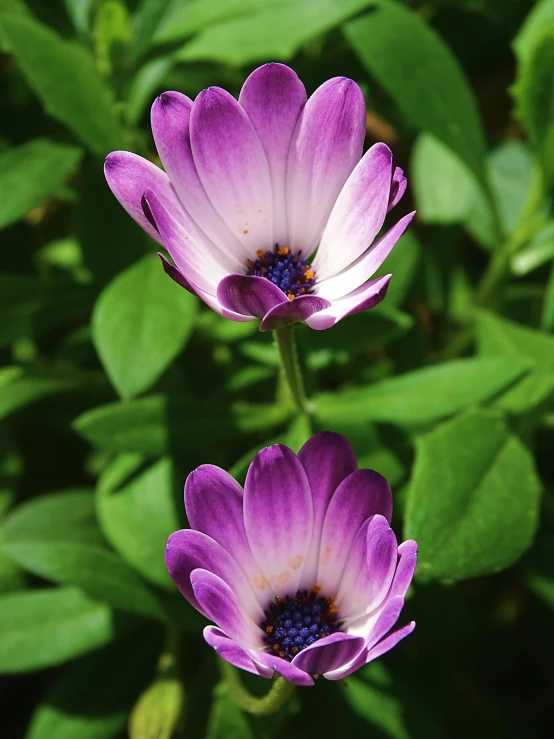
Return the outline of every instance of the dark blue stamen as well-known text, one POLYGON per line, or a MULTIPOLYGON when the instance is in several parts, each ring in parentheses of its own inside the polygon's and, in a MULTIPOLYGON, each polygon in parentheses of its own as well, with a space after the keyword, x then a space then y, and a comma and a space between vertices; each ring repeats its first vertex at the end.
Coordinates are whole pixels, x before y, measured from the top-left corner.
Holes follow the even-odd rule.
POLYGON ((332 598, 326 598, 319 596, 319 590, 315 587, 312 591, 298 590, 295 596, 278 597, 264 612, 265 618, 261 625, 265 635, 264 640, 269 651, 290 662, 295 655, 321 638, 339 630, 342 624, 337 618, 337 609, 332 598))
POLYGON ((316 281, 314 272, 310 265, 301 256, 301 251, 294 255, 288 247, 276 244, 273 251, 257 250, 255 260, 247 260, 246 275, 265 277, 278 287, 291 299, 306 294, 311 294, 316 281))

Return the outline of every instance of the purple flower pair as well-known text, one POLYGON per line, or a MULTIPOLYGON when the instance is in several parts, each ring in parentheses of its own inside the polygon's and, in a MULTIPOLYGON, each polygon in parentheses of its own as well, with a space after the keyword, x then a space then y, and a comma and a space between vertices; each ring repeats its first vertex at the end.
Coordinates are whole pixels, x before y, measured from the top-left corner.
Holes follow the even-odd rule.
POLYGON ((276 672, 297 685, 313 685, 313 676, 322 675, 331 681, 343 678, 395 646, 415 628, 413 622, 393 632, 416 566, 417 544, 409 540, 399 546, 390 525, 392 502, 390 487, 383 477, 372 470, 358 470, 354 454, 346 438, 326 431, 314 435, 296 455, 288 447, 277 444, 261 450, 248 469, 244 490, 224 469, 204 464, 189 475, 185 488, 185 506, 191 528, 178 531, 169 538, 166 551, 166 566, 177 587, 196 609, 217 625, 204 628, 204 639, 230 664, 270 679, 276 672))
POLYGON ((365 132, 365 103, 358 84, 342 76, 326 81, 307 99, 305 88, 293 70, 282 64, 271 63, 256 69, 246 80, 238 101, 217 86, 203 90, 194 101, 179 92, 164 92, 153 104, 151 116, 153 136, 165 172, 132 152, 117 151, 108 156, 105 167, 107 181, 117 199, 138 224, 167 250, 174 264, 160 255, 166 273, 220 314, 237 322, 260 318, 263 331, 303 321, 315 329, 327 329, 346 316, 371 308, 384 298, 391 275, 370 280, 415 215, 410 212, 371 246, 382 228, 387 212, 401 199, 407 182, 386 144, 377 143, 362 157, 365 132))

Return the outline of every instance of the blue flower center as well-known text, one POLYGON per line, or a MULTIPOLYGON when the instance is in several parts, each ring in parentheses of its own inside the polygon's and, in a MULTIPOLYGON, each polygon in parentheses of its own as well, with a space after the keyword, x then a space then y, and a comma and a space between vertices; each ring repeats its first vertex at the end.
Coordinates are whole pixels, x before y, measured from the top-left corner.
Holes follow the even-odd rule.
POLYGON ((323 637, 339 630, 342 624, 337 617, 337 609, 333 598, 327 598, 319 596, 319 588, 315 587, 311 590, 298 590, 295 596, 277 597, 265 612, 265 618, 261 625, 265 635, 264 640, 269 652, 273 653, 282 658, 291 661, 300 652, 323 637))
POLYGON ((273 251, 257 250, 255 260, 247 260, 246 275, 266 277, 284 292, 290 300, 301 295, 312 293, 316 280, 314 271, 305 259, 301 258, 301 251, 294 255, 288 247, 276 244, 273 251))

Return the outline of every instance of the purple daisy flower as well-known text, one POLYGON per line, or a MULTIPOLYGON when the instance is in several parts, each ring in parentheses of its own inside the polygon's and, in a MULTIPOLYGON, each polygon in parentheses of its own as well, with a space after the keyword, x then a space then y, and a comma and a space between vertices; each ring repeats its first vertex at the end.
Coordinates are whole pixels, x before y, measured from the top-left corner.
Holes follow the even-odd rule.
POLYGON ((371 246, 383 225, 386 214, 400 199, 407 185, 402 170, 394 165, 390 149, 383 143, 374 144, 362 158, 365 129, 365 105, 361 90, 354 81, 341 77, 328 80, 307 100, 305 88, 292 69, 274 62, 256 69, 245 82, 238 101, 220 87, 205 88, 194 101, 177 92, 164 92, 153 103, 151 118, 154 140, 166 173, 150 162, 127 151, 111 152, 104 165, 108 183, 117 199, 137 223, 169 252, 174 265, 160 255, 167 274, 223 316, 240 322, 261 318, 261 331, 303 321, 315 329, 327 329, 345 316, 373 307, 384 298, 391 275, 369 281, 415 215, 410 212, 371 246))
POLYGON ((399 546, 389 524, 392 510, 391 489, 384 478, 372 470, 358 470, 355 455, 345 437, 324 431, 311 438, 296 456, 288 447, 277 444, 259 451, 248 470, 244 490, 227 472, 213 465, 203 465, 190 474, 185 485, 185 505, 191 528, 172 533, 166 548, 166 565, 174 583, 192 605, 217 625, 204 628, 204 639, 230 664, 269 679, 276 672, 297 685, 312 685, 314 674, 333 680, 343 678, 395 646, 415 628, 413 622, 393 632, 416 566, 417 544, 408 540, 399 546))

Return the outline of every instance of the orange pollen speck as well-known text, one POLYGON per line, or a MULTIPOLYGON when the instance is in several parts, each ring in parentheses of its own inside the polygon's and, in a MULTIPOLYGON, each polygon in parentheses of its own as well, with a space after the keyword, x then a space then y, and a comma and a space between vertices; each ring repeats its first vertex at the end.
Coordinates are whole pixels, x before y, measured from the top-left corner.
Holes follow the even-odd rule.
POLYGON ((256 251, 256 255, 260 258, 264 256, 265 254, 264 250, 260 249, 256 251))
POLYGON ((280 256, 284 256, 288 255, 289 251, 289 248, 285 246, 283 246, 278 248, 277 252, 280 256))
POLYGON ((305 278, 309 280, 310 280, 314 279, 315 275, 315 274, 312 269, 308 269, 304 274, 305 278))
POLYGON ((289 301, 292 301, 294 298, 295 297, 294 294, 290 293, 287 293, 287 297, 289 301))
POLYGON ((318 585, 314 585, 312 588, 312 590, 315 594, 319 594, 322 590, 322 587, 318 585))
POLYGON ((265 629, 266 633, 270 634, 271 633, 273 632, 274 627, 271 625, 267 625, 265 629))

